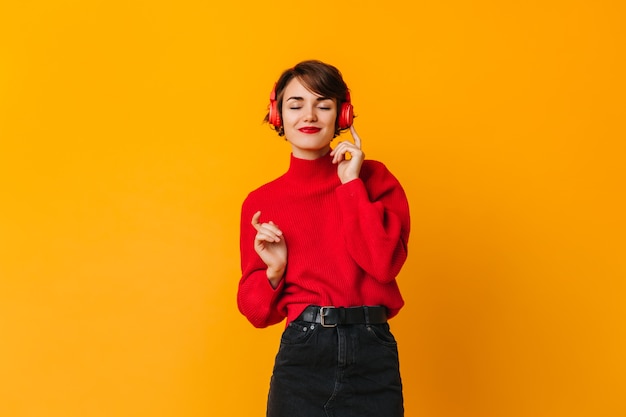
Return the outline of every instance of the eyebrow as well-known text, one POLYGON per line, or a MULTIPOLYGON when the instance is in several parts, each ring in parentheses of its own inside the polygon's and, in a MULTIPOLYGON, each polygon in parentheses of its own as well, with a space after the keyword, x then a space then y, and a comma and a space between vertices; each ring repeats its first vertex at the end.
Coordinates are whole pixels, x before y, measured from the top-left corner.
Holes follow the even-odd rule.
MULTIPOLYGON (((285 100, 286 101, 292 100, 301 101, 305 99, 302 97, 296 96, 292 96, 285 100)), ((318 101, 332 100, 332 98, 328 97, 319 97, 315 100, 318 101)))

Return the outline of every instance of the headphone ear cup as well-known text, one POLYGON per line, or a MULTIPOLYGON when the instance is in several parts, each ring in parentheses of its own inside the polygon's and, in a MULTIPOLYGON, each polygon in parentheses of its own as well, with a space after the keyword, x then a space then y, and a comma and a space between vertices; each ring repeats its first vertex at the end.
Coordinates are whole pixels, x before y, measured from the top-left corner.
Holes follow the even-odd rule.
POLYGON ((270 97, 270 101, 268 117, 268 121, 273 127, 279 128, 283 125, 278 110, 278 104, 276 98, 276 83, 271 92, 270 97))
POLYGON ((353 121, 353 107, 349 100, 343 103, 340 112, 339 122, 338 124, 340 129, 344 129, 348 128, 352 125, 353 121))
POLYGON ((268 120, 270 124, 277 128, 279 128, 282 126, 282 122, 278 110, 277 100, 270 100, 269 111, 268 120))

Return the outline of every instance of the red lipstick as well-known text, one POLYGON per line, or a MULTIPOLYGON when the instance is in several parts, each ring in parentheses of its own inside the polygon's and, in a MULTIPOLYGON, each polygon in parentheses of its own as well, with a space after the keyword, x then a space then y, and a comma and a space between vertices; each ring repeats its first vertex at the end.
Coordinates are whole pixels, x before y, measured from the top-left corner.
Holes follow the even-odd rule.
POLYGON ((310 126, 306 126, 301 128, 300 127, 299 131, 306 134, 313 134, 318 133, 321 129, 317 127, 310 126))

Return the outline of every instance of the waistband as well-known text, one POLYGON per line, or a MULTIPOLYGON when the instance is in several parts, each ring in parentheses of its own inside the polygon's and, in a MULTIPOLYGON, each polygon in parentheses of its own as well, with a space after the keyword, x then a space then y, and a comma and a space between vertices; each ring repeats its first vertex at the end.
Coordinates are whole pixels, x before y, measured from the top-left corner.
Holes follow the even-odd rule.
POLYGON ((338 325, 365 324, 381 324, 387 322, 387 311, 386 307, 380 306, 339 307, 318 306, 309 306, 298 316, 297 320, 320 324, 325 327, 334 327, 338 325))

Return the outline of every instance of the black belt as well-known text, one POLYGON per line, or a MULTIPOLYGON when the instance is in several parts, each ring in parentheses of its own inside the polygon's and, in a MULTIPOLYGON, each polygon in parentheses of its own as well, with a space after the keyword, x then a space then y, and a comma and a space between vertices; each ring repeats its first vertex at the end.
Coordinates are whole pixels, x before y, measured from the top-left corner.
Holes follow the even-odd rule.
POLYGON ((325 327, 334 327, 338 325, 363 324, 379 324, 387 322, 387 311, 385 307, 381 306, 339 307, 330 307, 308 306, 297 319, 308 322, 318 323, 325 327))

